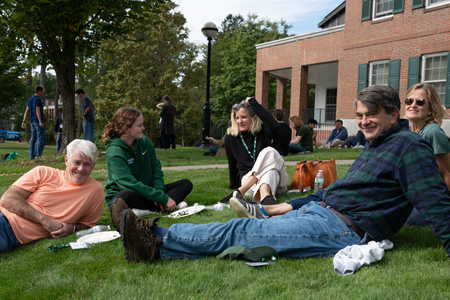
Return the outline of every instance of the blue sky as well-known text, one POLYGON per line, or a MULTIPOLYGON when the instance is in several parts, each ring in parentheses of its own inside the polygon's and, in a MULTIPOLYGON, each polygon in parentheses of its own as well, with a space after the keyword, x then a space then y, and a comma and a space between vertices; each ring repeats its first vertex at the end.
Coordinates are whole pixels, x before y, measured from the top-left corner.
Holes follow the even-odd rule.
POLYGON ((207 41, 201 32, 201 29, 206 22, 214 22, 218 27, 229 13, 235 15, 240 14, 245 17, 250 13, 256 13, 259 19, 267 18, 272 21, 279 21, 282 19, 292 26, 288 33, 297 35, 319 30, 317 26, 320 21, 329 13, 343 2, 343 0, 172 0, 180 6, 176 9, 181 12, 187 20, 186 26, 190 29, 189 40, 196 44, 206 44, 207 41))

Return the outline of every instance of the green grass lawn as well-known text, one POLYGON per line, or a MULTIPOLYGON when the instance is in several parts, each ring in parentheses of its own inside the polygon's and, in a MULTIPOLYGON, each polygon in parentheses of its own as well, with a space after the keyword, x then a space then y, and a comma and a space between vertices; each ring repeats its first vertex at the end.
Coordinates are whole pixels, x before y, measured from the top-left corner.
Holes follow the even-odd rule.
MULTIPOLYGON (((9 153, 15 150, 18 154, 18 158, 10 162, 6 162, 2 159, 0 163, 0 175, 5 174, 16 173, 20 174, 28 171, 38 165, 45 165, 60 169, 65 169, 63 156, 55 156, 56 145, 46 145, 44 149, 44 154, 42 158, 30 161, 28 154, 28 142, 20 143, 7 141, 4 143, 0 143, 0 149, 2 154, 9 153)), ((175 150, 162 150, 156 149, 157 155, 163 167, 180 166, 190 166, 220 164, 227 164, 227 157, 204 156, 203 154, 206 152, 193 147, 179 147, 175 150)), ((317 149, 312 153, 297 155, 289 155, 284 157, 285 161, 296 161, 317 159, 326 160, 333 158, 337 160, 354 160, 362 149, 317 149)), ((101 153, 96 164, 95 170, 106 170, 106 159, 103 153, 101 153)))
MULTIPOLYGON (((9 253, 1 254, 0 299, 203 299, 416 299, 450 299, 450 264, 443 246, 431 229, 406 226, 391 239, 395 245, 393 250, 387 251, 382 261, 363 268, 353 275, 342 277, 335 274, 331 258, 311 259, 281 259, 269 266, 254 269, 238 261, 219 260, 214 257, 198 260, 171 260, 152 263, 130 264, 125 261, 121 239, 95 245, 87 250, 73 250, 66 248, 54 253, 48 252, 46 248, 52 245, 73 242, 78 238, 73 234, 60 239, 46 239, 22 246, 9 253)), ((186 200, 191 205, 197 203, 207 205, 214 204, 228 193, 228 170, 216 168, 184 171, 165 171, 166 183, 189 177, 195 187, 186 200)), ((167 227, 174 223, 194 223, 225 222, 237 216, 232 209, 221 211, 205 210, 198 214, 178 219, 165 218, 163 213, 158 225, 167 227)), ((157 151, 163 166, 176 165, 175 160, 185 163, 189 157, 192 164, 218 163, 216 158, 201 155, 201 151, 191 148, 180 148, 174 151, 157 151)), ((347 155, 345 150, 330 149, 312 153, 322 159, 347 155)), ((4 192, 20 175, 0 176, 0 195, 4 192)), ((91 176, 105 185, 108 173, 100 168, 91 176)), ((113 227, 106 205, 99 223, 113 227)), ((277 197, 280 202, 294 199, 304 194, 288 194, 277 197)), ((342 178, 350 165, 337 165, 338 177, 342 178)), ((22 167, 19 160, 7 166, 2 173, 22 167)), ((294 172, 294 166, 286 166, 290 180, 294 172)))

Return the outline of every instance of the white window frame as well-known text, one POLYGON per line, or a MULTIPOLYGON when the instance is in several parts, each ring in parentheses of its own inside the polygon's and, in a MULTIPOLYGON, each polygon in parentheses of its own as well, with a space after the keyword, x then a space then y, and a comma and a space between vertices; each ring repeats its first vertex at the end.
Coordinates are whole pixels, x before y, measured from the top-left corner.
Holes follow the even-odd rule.
MULTIPOLYGON (((373 8, 372 9, 372 18, 373 20, 377 20, 385 18, 388 18, 393 16, 393 8, 391 11, 387 11, 380 16, 377 16, 377 10, 376 12, 377 4, 378 0, 373 0, 372 3, 373 8)), ((393 5, 394 4, 394 0, 392 0, 393 5)), ((428 1, 430 0, 426 0, 428 1)))
POLYGON ((438 1, 440 2, 435 3, 431 3, 432 0, 427 0, 425 1, 426 5, 426 8, 431 8, 444 5, 450 4, 450 0, 438 1))
MULTIPOLYGON (((425 83, 431 83, 429 84, 438 83, 446 83, 446 79, 447 69, 445 69, 443 77, 443 79, 433 80, 425 80, 426 66, 426 61, 428 58, 437 57, 443 57, 443 56, 447 57, 448 53, 449 52, 439 52, 441 53, 436 53, 424 55, 422 56, 421 69, 421 81, 425 83)), ((445 102, 445 91, 443 97, 440 97, 443 95, 439 94, 441 102, 444 106, 445 102)), ((447 63, 445 66, 447 67, 447 63)))
POLYGON ((336 115, 337 101, 337 87, 333 87, 331 88, 326 88, 325 93, 325 122, 334 122, 336 119, 336 115), (333 92, 336 91, 336 95, 334 98, 334 100, 336 103, 332 104, 329 104, 328 101, 330 97, 328 95, 328 91, 330 91, 332 90, 333 92), (335 111, 330 113, 333 115, 335 116, 332 118, 328 118, 331 109, 332 112, 333 110, 335 111))
POLYGON ((375 61, 370 63, 369 70, 369 86, 372 86, 373 84, 373 69, 374 65, 388 64, 387 65, 387 70, 388 70, 387 74, 388 76, 386 84, 378 84, 381 85, 385 85, 387 86, 389 82, 389 64, 390 60, 383 60, 381 61, 375 61))

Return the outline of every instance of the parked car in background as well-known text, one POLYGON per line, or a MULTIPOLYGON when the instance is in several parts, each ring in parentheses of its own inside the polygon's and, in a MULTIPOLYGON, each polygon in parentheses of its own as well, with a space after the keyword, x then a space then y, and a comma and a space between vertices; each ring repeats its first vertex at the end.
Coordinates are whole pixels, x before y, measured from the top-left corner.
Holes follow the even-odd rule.
POLYGON ((6 140, 18 140, 19 142, 23 142, 26 140, 21 136, 25 134, 25 132, 14 131, 8 130, 0 130, 0 143, 2 143, 6 140))

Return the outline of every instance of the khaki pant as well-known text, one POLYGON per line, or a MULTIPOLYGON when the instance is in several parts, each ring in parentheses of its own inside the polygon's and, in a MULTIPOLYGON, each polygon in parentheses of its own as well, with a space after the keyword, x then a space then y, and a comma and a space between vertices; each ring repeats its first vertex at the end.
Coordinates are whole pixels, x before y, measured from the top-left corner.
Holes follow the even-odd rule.
POLYGON ((262 184, 268 184, 270 188, 272 196, 275 200, 275 195, 278 193, 283 193, 287 191, 288 177, 284 167, 284 161, 280 154, 273 147, 266 147, 260 152, 256 161, 251 171, 250 171, 241 179, 241 185, 243 185, 251 175, 255 176, 258 181, 250 188, 253 192, 253 201, 257 202, 261 201, 259 191, 262 184))

